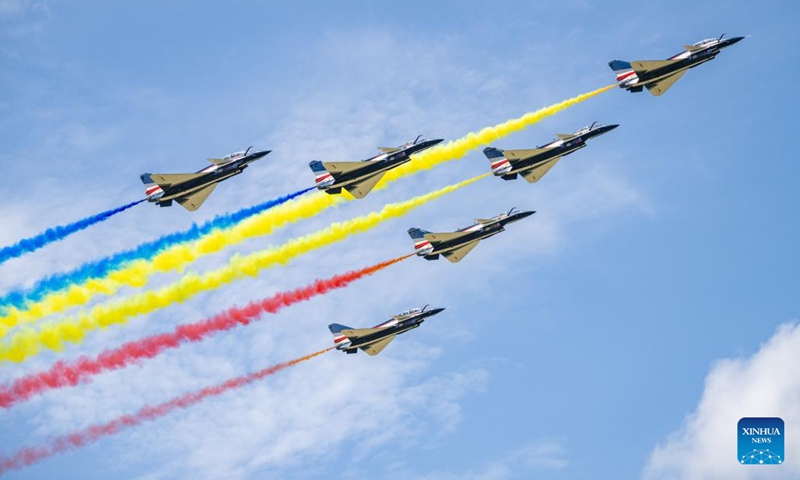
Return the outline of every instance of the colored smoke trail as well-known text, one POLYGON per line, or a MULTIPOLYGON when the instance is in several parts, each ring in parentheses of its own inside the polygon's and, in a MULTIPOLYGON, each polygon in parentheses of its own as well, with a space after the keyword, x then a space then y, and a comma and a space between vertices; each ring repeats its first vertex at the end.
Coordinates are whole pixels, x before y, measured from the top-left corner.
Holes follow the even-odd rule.
POLYGON ((145 286, 150 276, 156 273, 178 270, 199 258, 219 251, 228 246, 237 244, 247 239, 268 234, 284 225, 307 218, 326 208, 339 202, 341 197, 318 193, 289 203, 283 202, 270 209, 243 220, 228 228, 214 229, 191 242, 174 243, 150 258, 140 259, 129 262, 102 278, 90 280, 82 284, 68 286, 65 290, 46 295, 41 301, 29 305, 27 309, 10 309, 4 316, 0 317, 0 338, 6 335, 7 330, 19 324, 34 322, 48 316, 62 312, 70 308, 87 304, 96 294, 112 295, 125 286, 138 287, 145 286))
POLYGON ((114 209, 103 212, 69 224, 54 227, 32 237, 21 240, 15 244, 0 248, 0 264, 12 259, 37 250, 49 244, 61 240, 74 233, 78 232, 98 223, 106 220, 111 217, 145 201, 147 199, 142 199, 114 209))
POLYGON ((616 83, 569 99, 493 126, 484 128, 476 133, 472 132, 458 139, 422 152, 412 157, 412 161, 388 172, 384 177, 378 187, 407 175, 432 168, 444 162, 461 158, 472 150, 488 144, 532 125, 565 109, 587 100, 616 87, 616 83))
POLYGON ((289 241, 277 247, 270 248, 244 256, 233 256, 227 265, 201 275, 193 273, 187 274, 177 281, 156 291, 140 293, 119 301, 95 306, 87 313, 52 324, 42 325, 39 330, 28 329, 15 333, 9 342, 0 344, 0 361, 12 361, 19 362, 37 354, 42 348, 58 351, 63 349, 65 342, 80 343, 88 332, 113 325, 126 323, 131 317, 147 314, 176 303, 182 303, 205 291, 209 291, 247 276, 257 276, 262 270, 277 264, 284 264, 301 255, 342 240, 352 235, 370 230, 386 220, 402 216, 414 209, 446 194, 462 188, 490 175, 487 173, 405 201, 386 205, 381 210, 346 221, 335 223, 319 231, 289 241))
MULTIPOLYGON (((27 304, 40 301, 48 295, 65 289, 73 285, 104 277, 128 263, 137 260, 149 259, 172 246, 196 240, 217 230, 229 228, 253 216, 289 201, 315 189, 311 187, 228 214, 217 216, 199 226, 195 224, 187 230, 165 235, 153 241, 144 243, 133 249, 121 252, 97 261, 88 262, 69 272, 52 275, 39 281, 31 288, 13 290, 0 298, 0 308, 7 311, 0 319, 0 325, 12 327, 22 321, 32 321, 47 315, 56 313, 69 306, 69 302, 53 295, 47 300, 55 306, 48 308, 48 304, 42 304, 27 315, 21 308, 27 304)), ((63 295, 66 299, 77 298, 88 301, 88 295, 81 295, 81 290, 77 288, 63 295)), ((0 338, 5 334, 0 330, 0 338)))
MULTIPOLYGON (((0 338, 4 335, 2 326, 13 327, 21 323, 29 323, 89 302, 94 296, 100 294, 111 295, 124 286, 143 287, 152 274, 181 269, 198 258, 255 237, 265 236, 290 223, 314 216, 329 208, 344 203, 349 197, 319 193, 296 202, 280 206, 256 216, 241 224, 215 232, 191 244, 175 246, 146 261, 137 261, 105 277, 72 286, 66 291, 48 296, 22 310, 13 309, 0 319, 0 338)), ((441 163, 462 157, 471 150, 518 131, 560 111, 600 94, 616 86, 611 85, 552 105, 491 127, 487 127, 476 133, 471 132, 461 138, 412 156, 411 162, 388 172, 377 186, 376 190, 385 188, 392 182, 409 175, 432 168, 441 163)))
POLYGON ((277 364, 262 370, 228 380, 220 384, 185 394, 160 404, 144 406, 134 414, 124 415, 105 423, 93 425, 87 428, 55 438, 42 446, 24 447, 10 457, 0 458, 0 475, 9 471, 32 465, 54 455, 79 448, 95 442, 104 437, 117 434, 124 429, 161 418, 176 410, 188 408, 210 398, 218 396, 230 391, 239 389, 252 383, 323 354, 335 347, 331 347, 287 362, 277 364))
POLYGON ((413 253, 361 269, 317 280, 312 284, 289 291, 277 293, 265 299, 254 301, 243 307, 233 307, 210 318, 189 324, 178 325, 172 332, 150 336, 126 343, 116 348, 106 350, 95 357, 83 357, 69 362, 59 361, 46 371, 27 375, 16 380, 9 385, 0 387, 0 407, 7 408, 45 391, 76 385, 104 372, 120 369, 144 359, 152 358, 167 350, 177 348, 186 343, 200 342, 211 335, 258 321, 263 313, 276 313, 284 308, 348 286, 352 283, 411 257, 413 253))

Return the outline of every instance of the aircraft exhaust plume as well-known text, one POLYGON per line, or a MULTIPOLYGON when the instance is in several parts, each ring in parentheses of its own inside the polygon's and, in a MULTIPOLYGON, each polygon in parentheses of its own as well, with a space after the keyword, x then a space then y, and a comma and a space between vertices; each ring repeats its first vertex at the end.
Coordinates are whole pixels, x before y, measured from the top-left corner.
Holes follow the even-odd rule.
MULTIPOLYGON (((152 258, 138 260, 100 278, 78 284, 71 285, 67 291, 48 295, 23 309, 10 311, 0 319, 0 336, 2 336, 2 326, 12 327, 22 323, 29 323, 89 302, 96 294, 112 295, 124 286, 143 287, 153 274, 181 269, 202 256, 213 253, 251 238, 265 236, 290 223, 314 216, 329 208, 337 206, 349 200, 349 196, 319 193, 260 214, 240 224, 206 235, 192 243, 173 246, 152 258)), ((591 98, 615 87, 611 85, 555 104, 479 131, 469 133, 461 138, 414 155, 408 163, 388 172, 377 186, 376 190, 385 188, 392 182, 409 175, 432 168, 441 163, 463 157, 469 151, 532 125, 562 110, 591 98)))
POLYGON ((413 253, 367 267, 328 278, 317 280, 311 284, 290 291, 280 292, 262 300, 254 301, 243 307, 233 307, 212 317, 194 323, 179 325, 172 332, 154 335, 126 343, 116 348, 106 350, 95 357, 82 357, 70 362, 59 361, 46 371, 27 375, 14 381, 9 385, 0 387, 0 407, 8 408, 33 396, 49 390, 78 385, 104 372, 121 369, 145 359, 152 358, 167 350, 177 348, 186 343, 199 342, 214 334, 249 324, 260 319, 263 313, 276 313, 284 308, 348 286, 353 282, 371 275, 414 255, 413 253))
POLYGON ((37 354, 43 349, 61 351, 67 343, 80 343, 88 332, 113 325, 126 323, 133 317, 147 314, 174 304, 184 302, 203 292, 213 290, 232 282, 250 276, 257 276, 262 270, 280 264, 285 264, 299 256, 345 239, 353 235, 370 230, 387 220, 400 217, 414 209, 442 196, 471 184, 491 174, 487 173, 405 201, 385 205, 381 210, 345 221, 334 223, 316 232, 290 240, 281 245, 242 256, 236 255, 231 258, 227 265, 203 274, 189 273, 178 280, 158 290, 140 293, 121 300, 95 306, 88 311, 52 324, 41 325, 38 330, 31 328, 16 331, 7 342, 0 343, 0 361, 10 361, 19 362, 37 354))
POLYGON ((93 425, 84 429, 57 437, 40 446, 25 447, 8 457, 0 458, 0 475, 29 466, 57 454, 80 448, 108 436, 114 435, 127 428, 140 425, 145 422, 157 420, 176 410, 188 408, 210 398, 219 396, 230 391, 237 390, 252 383, 323 354, 335 347, 331 347, 287 362, 277 364, 253 373, 228 380, 220 384, 185 394, 157 405, 146 405, 133 414, 123 415, 105 423, 93 425))
POLYGON ((150 258, 171 246, 195 240, 216 230, 228 228, 246 219, 311 191, 315 187, 311 187, 230 213, 217 216, 200 225, 194 224, 187 230, 168 234, 153 241, 144 243, 133 249, 116 253, 100 260, 88 262, 69 272, 55 274, 42 279, 28 289, 19 288, 0 296, 0 311, 6 311, 10 308, 20 309, 25 306, 42 299, 48 294, 62 290, 72 285, 103 277, 131 261, 150 258))
POLYGON ((0 248, 0 265, 9 260, 37 250, 49 244, 62 240, 68 236, 92 226, 145 201, 147 199, 142 199, 113 209, 64 225, 53 227, 35 236, 23 239, 12 245, 0 248))

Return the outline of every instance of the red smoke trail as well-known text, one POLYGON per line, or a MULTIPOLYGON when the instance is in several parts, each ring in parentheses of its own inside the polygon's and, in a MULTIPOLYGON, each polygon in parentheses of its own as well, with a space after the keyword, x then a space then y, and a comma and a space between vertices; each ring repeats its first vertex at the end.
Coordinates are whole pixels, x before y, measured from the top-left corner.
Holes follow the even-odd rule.
POLYGON ((96 358, 81 357, 71 362, 59 361, 46 371, 30 374, 20 378, 7 385, 0 387, 0 407, 7 408, 34 395, 48 390, 75 385, 105 371, 116 370, 143 359, 154 357, 166 350, 176 348, 187 342, 197 342, 217 332, 229 330, 240 325, 246 325, 258 319, 262 313, 275 313, 283 308, 346 286, 355 281, 408 258, 414 254, 410 254, 358 270, 316 281, 310 285, 286 292, 280 292, 266 299, 252 302, 244 307, 233 307, 211 318, 189 324, 179 325, 171 332, 152 336, 126 343, 119 347, 101 352, 96 358))
POLYGON ((162 417, 177 409, 183 409, 199 403, 208 398, 218 396, 228 391, 237 389, 299 363, 309 360, 334 348, 330 347, 303 357, 269 367, 257 372, 231 379, 221 384, 185 394, 166 402, 153 406, 144 406, 137 412, 131 415, 124 415, 103 424, 94 425, 82 430, 61 436, 54 439, 44 446, 22 448, 12 456, 0 459, 0 475, 14 469, 19 469, 38 462, 56 454, 82 447, 97 441, 103 437, 113 435, 128 427, 135 426, 147 421, 151 421, 162 417))

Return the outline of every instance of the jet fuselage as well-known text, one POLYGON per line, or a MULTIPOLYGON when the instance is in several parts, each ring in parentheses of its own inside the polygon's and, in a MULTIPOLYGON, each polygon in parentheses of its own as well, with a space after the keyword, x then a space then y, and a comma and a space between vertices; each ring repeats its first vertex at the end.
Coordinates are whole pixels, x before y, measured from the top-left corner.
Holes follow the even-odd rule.
MULTIPOLYGON (((352 340, 345 335, 341 334, 335 336, 334 341, 336 348, 347 353, 355 353, 357 349, 379 342, 384 339, 404 333, 420 326, 427 318, 442 312, 445 308, 435 308, 431 309, 416 309, 412 311, 397 315, 387 321, 373 327, 368 330, 380 330, 361 336, 359 336, 352 340)), ((359 332, 358 328, 353 331, 359 332)))
POLYGON ((361 160, 356 168, 351 168, 352 162, 325 162, 313 161, 310 165, 317 175, 315 180, 317 188, 332 193, 339 193, 341 189, 362 182, 368 178, 380 175, 409 161, 412 155, 429 148, 443 141, 442 139, 425 139, 418 142, 406 144, 393 151, 385 152, 365 160, 361 160), (349 167, 339 170, 338 164, 345 164, 349 167))
MULTIPOLYGON (((569 138, 564 139, 560 138, 541 146, 535 148, 544 151, 526 158, 519 159, 513 163, 509 162, 505 157, 500 157, 496 159, 492 159, 491 167, 494 175, 499 176, 514 175, 523 172, 555 158, 565 156, 585 147, 588 140, 606 133, 619 126, 615 124, 613 125, 601 125, 594 127, 588 127, 576 132, 569 138)), ((487 154, 491 147, 486 147, 483 152, 487 154)))
MULTIPOLYGON (((681 74, 687 70, 714 59, 721 50, 741 41, 744 37, 734 37, 725 39, 707 39, 688 47, 683 51, 663 61, 664 65, 656 68, 649 68, 645 70, 637 69, 618 72, 617 79, 620 87, 632 92, 640 92, 646 86, 660 82, 674 75, 681 74)), ((614 68, 614 61, 609 64, 614 68)))
MULTIPOLYGON (((171 204, 172 200, 188 196, 209 186, 240 174, 250 163, 268 155, 272 151, 266 150, 251 153, 232 160, 230 162, 210 165, 194 173, 188 180, 164 186, 156 184, 148 187, 145 192, 148 197, 148 201, 160 204, 171 204)), ((148 174, 142 174, 142 180, 147 183, 148 174)))
POLYGON ((505 225, 518 221, 532 215, 535 211, 515 211, 507 214, 502 214, 487 220, 480 220, 471 226, 460 229, 450 234, 426 234, 434 236, 442 236, 441 240, 430 241, 425 237, 415 240, 415 248, 416 254, 430 260, 437 259, 439 255, 447 254, 468 244, 488 238, 504 231, 505 225))

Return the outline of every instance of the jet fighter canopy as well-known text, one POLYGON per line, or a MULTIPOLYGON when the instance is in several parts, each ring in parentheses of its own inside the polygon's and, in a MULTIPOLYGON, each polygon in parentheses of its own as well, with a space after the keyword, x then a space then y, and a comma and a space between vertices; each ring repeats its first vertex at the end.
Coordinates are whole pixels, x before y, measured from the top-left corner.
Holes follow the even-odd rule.
POLYGON ((509 211, 499 214, 492 218, 492 220, 498 220, 509 217, 510 216, 519 210, 515 207, 512 207, 509 211))
POLYGON ((421 141, 425 141, 428 139, 422 138, 422 135, 418 135, 414 141, 408 142, 397 148, 397 150, 411 146, 415 145, 421 141))
POLYGON ((378 147, 378 150, 382 153, 387 154, 402 150, 408 147, 415 145, 421 141, 427 141, 427 139, 422 138, 422 135, 418 135, 414 141, 408 142, 403 144, 398 147, 378 147))
POLYGON ((413 308, 411 309, 392 316, 394 320, 395 319, 402 319, 410 317, 416 315, 423 312, 425 308, 413 308))
POLYGON ((244 156, 245 152, 243 151, 239 151, 237 152, 231 153, 222 157, 221 159, 224 160, 231 160, 240 157, 244 156))
POLYGON ((718 41, 720 39, 715 38, 711 38, 709 39, 705 39, 695 43, 691 46, 702 47, 711 44, 718 41))
POLYGON ((575 132, 574 136, 577 136, 592 131, 598 123, 599 122, 595 121, 590 126, 586 126, 575 132))
POLYGON ((465 231, 470 229, 477 225, 483 225, 491 223, 495 221, 504 219, 512 215, 519 210, 515 208, 517 207, 512 207, 508 212, 504 212, 493 217, 489 219, 476 218, 474 224, 468 227, 463 228, 457 231, 465 231))
POLYGON ((232 160, 241 157, 246 156, 249 152, 249 151, 252 147, 252 146, 247 149, 248 150, 243 151, 239 151, 228 154, 221 158, 221 160, 226 161, 232 160))

